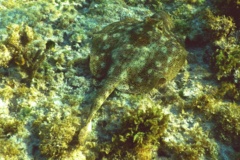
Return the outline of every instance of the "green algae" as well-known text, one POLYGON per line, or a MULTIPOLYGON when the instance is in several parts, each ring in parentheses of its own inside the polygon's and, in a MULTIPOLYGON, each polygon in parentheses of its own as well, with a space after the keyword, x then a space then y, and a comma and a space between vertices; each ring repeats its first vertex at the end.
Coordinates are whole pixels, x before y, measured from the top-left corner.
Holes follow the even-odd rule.
POLYGON ((239 72, 240 62, 240 51, 239 47, 236 46, 236 47, 227 48, 222 50, 217 50, 215 59, 216 57, 215 65, 214 65, 217 72, 216 76, 219 81, 220 79, 221 85, 219 89, 219 95, 220 95, 229 99, 239 101, 240 99, 240 91, 239 93, 240 85, 240 76, 239 72))
POLYGON ((223 142, 232 144, 235 149, 239 152, 239 143, 238 143, 240 139, 240 115, 239 105, 232 103, 234 104, 228 105, 230 106, 222 105, 224 106, 220 109, 215 118, 218 120, 217 123, 218 136, 223 142))
POLYGON ((71 151, 72 147, 77 142, 76 135, 79 124, 79 121, 77 117, 70 116, 62 119, 56 118, 49 122, 48 121, 46 117, 40 118, 36 120, 33 124, 36 129, 37 134, 40 140, 39 148, 41 153, 42 154, 50 158, 58 158, 62 157, 66 155, 71 151))
POLYGON ((22 126, 21 127, 21 122, 15 119, 10 118, 6 118, 6 120, 2 118, 0 120, 1 120, 0 122, 1 126, 0 135, 2 137, 7 137, 13 135, 11 134, 16 134, 19 130, 20 132, 20 130, 22 126))
POLYGON ((226 0, 228 1, 220 0, 214 0, 213 3, 215 5, 216 5, 220 13, 230 16, 234 18, 237 25, 239 28, 240 23, 239 22, 239 16, 238 16, 240 12, 240 1, 238 0, 226 0))
POLYGON ((226 41, 229 37, 229 36, 236 28, 235 22, 234 21, 232 17, 223 15, 214 15, 212 11, 208 8, 207 8, 203 14, 203 16, 202 18, 205 22, 205 26, 204 26, 207 31, 208 32, 210 33, 210 37, 209 38, 213 43, 218 44, 219 44, 218 41, 226 41))
POLYGON ((9 62, 10 61, 12 57, 6 46, 2 44, 0 44, 0 54, 2 55, 0 55, 2 58, 0 60, 0 66, 7 67, 9 62))
POLYGON ((219 16, 214 15, 209 9, 207 9, 204 16, 206 23, 206 27, 205 25, 206 30, 210 33, 208 38, 211 42, 212 47, 214 52, 210 58, 211 60, 210 65, 213 69, 216 74, 216 79, 220 81, 221 87, 219 87, 219 95, 221 95, 230 98, 230 99, 239 101, 239 69, 240 63, 239 50, 240 52, 239 45, 239 41, 236 35, 237 33, 237 28, 235 22, 236 22, 232 17, 223 15, 219 16))
MULTIPOLYGON (((129 103, 136 107, 135 109, 127 109, 122 116, 113 115, 111 117, 106 117, 106 119, 112 119, 114 124, 119 122, 113 119, 119 119, 120 123, 118 127, 109 132, 109 131, 102 132, 107 136, 113 137, 109 140, 101 141, 97 146, 97 157, 108 159, 136 159, 136 157, 146 159, 162 158, 183 159, 194 159, 198 158, 202 159, 206 158, 215 159, 219 159, 219 148, 210 130, 206 130, 201 124, 202 122, 196 119, 192 121, 193 115, 198 116, 199 112, 188 112, 185 107, 185 112, 181 110, 181 114, 175 117, 174 115, 170 114, 170 115, 163 113, 160 108, 164 108, 163 105, 155 106, 151 100, 141 96, 131 96, 131 100, 129 103), (152 143, 146 143, 148 138, 150 139, 152 143), (187 124, 186 121, 192 122, 194 124, 187 124), (156 125, 155 122, 161 123, 156 125)), ((116 107, 122 104, 108 103, 105 105, 113 105, 116 107)), ((164 106, 168 106, 172 102, 166 103, 165 101, 164 106)), ((118 114, 115 112, 111 108, 111 113, 118 114)), ((166 98, 173 95, 165 95, 165 100, 166 98)), ((211 103, 216 104, 216 102, 209 102, 209 107, 211 103)), ((204 101, 199 99, 199 104, 204 101)), ((210 116, 215 113, 209 112, 210 116)), ((106 128, 110 128, 107 124, 106 128)), ((202 121, 205 121, 202 116, 202 121)), ((121 108, 117 107, 119 111, 121 108)), ((123 107, 127 108, 129 107, 125 106, 123 107)), ((206 110, 208 108, 204 106, 206 110)), ((206 120, 210 119, 206 117, 206 120)))
MULTIPOLYGON (((89 42, 92 36, 92 31, 97 30, 111 23, 127 17, 132 17, 142 21, 145 17, 153 14, 158 9, 151 9, 152 5, 158 6, 169 12, 175 24, 174 33, 184 41, 186 37, 195 42, 203 42, 213 48, 214 54, 210 57, 216 78, 222 85, 217 89, 218 84, 208 84, 213 82, 212 80, 199 80, 197 75, 189 68, 196 67, 188 63, 189 76, 184 83, 178 78, 173 82, 167 84, 168 88, 172 88, 172 92, 168 93, 167 89, 161 89, 161 93, 155 90, 141 97, 130 96, 130 100, 123 100, 123 93, 115 92, 105 101, 104 108, 111 108, 101 110, 93 123, 111 113, 111 117, 107 123, 116 123, 119 109, 127 115, 122 114, 126 121, 131 118, 126 111, 128 107, 133 107, 137 104, 144 108, 144 104, 137 103, 147 97, 153 98, 156 104, 161 104, 160 113, 154 115, 159 115, 167 112, 170 120, 163 124, 167 126, 163 133, 159 134, 160 140, 153 139, 152 143, 146 143, 146 135, 155 133, 142 131, 138 133, 133 124, 131 130, 121 125, 114 130, 120 130, 123 136, 118 135, 113 129, 109 129, 110 135, 115 134, 113 140, 101 148, 102 137, 96 137, 82 145, 100 145, 96 150, 87 150, 86 155, 96 153, 91 159, 98 159, 100 155, 110 159, 114 157, 130 159, 140 156, 140 152, 145 153, 149 157, 153 156, 171 159, 219 159, 218 154, 235 159, 239 158, 238 142, 239 138, 239 105, 221 100, 227 98, 233 101, 239 101, 239 59, 238 55, 239 51, 237 37, 233 37, 238 34, 238 18, 230 13, 231 9, 238 10, 238 1, 231 0, 227 1, 214 1, 218 5, 218 9, 214 6, 208 6, 211 13, 203 8, 207 8, 206 1, 196 0, 183 1, 179 0, 171 1, 123 1, 95 1, 89 6, 81 0, 77 1, 63 1, 69 5, 64 5, 59 1, 32 1, 7 1, 1 2, 1 20, 0 71, 1 84, 0 93, 1 115, 8 114, 14 115, 20 123, 34 125, 28 131, 34 140, 40 141, 40 144, 35 144, 35 149, 30 148, 33 142, 28 142, 14 139, 16 133, 21 133, 13 122, 8 124, 9 132, 2 126, 10 138, 4 134, 0 140, 5 147, 0 149, 1 158, 12 159, 22 157, 22 154, 43 158, 51 159, 73 157, 72 150, 78 151, 77 137, 79 130, 79 122, 85 118, 85 107, 84 98, 88 98, 93 90, 89 68, 85 66, 88 62, 87 56, 89 52, 89 42), (178 93, 182 86, 195 91, 189 83, 197 81, 200 86, 200 92, 206 95, 195 99, 187 97, 181 98, 178 93), (48 49, 52 53, 42 53, 46 56, 41 63, 36 62, 36 68, 31 61, 43 58, 37 51, 48 49), (31 87, 26 86, 22 80, 33 73, 34 77, 31 87), (215 143, 223 143, 229 147, 233 147, 233 151, 229 153, 221 153, 223 147, 215 143), (18 48, 25 48, 25 50, 31 49, 27 59, 22 56, 17 57, 16 51, 22 55, 24 51, 18 48), (123 146, 130 140, 135 147, 127 153, 123 146), (11 41, 13 33, 20 36, 20 43, 11 41), (206 121, 212 123, 217 128, 206 129, 206 121), (28 149, 22 149, 20 145, 28 145, 28 149), (120 144, 122 149, 116 150, 116 144, 120 144), (217 91, 207 92, 210 87, 217 91), (11 17, 17 20, 12 25, 11 17), (21 47, 10 48, 16 44, 21 47), (193 102, 187 106, 183 105, 191 101, 193 102), (6 25, 12 30, 7 32, 6 25), (32 44, 34 40, 42 42, 32 44), (129 137, 123 131, 130 132, 129 137), (35 154, 39 151, 41 152, 41 156, 35 154), (151 153, 150 148, 157 152, 151 153), (177 135, 175 139, 170 135, 177 135), (127 106, 123 104, 132 102, 127 106), (85 11, 81 11, 83 5, 85 11), (167 111, 170 106, 171 112, 167 111), (219 131, 216 135, 214 130, 219 131), (190 112, 189 108, 195 110, 190 112), (131 10, 128 5, 132 6, 131 10)), ((138 124, 143 122, 136 118, 147 116, 147 111, 139 110, 129 111, 138 124)), ((196 97, 200 93, 194 93, 196 97)), ((159 129, 154 125, 155 130, 159 129)), ((95 128, 91 131, 95 133, 95 128)))
POLYGON ((106 157, 115 157, 115 158, 119 157, 127 159, 131 155, 137 159, 141 159, 145 160, 153 158, 151 150, 159 144, 159 140, 162 136, 167 128, 168 116, 162 113, 161 109, 153 108, 149 108, 145 111, 139 109, 133 110, 127 115, 124 115, 121 121, 120 130, 115 132, 117 133, 112 137, 112 142, 109 147, 111 148, 106 157), (126 157, 123 155, 128 155, 126 157))
POLYGON ((21 145, 17 144, 14 140, 13 137, 20 133, 23 129, 23 126, 22 122, 16 119, 12 118, 0 118, 0 141, 1 145, 0 150, 0 158, 7 159, 16 159, 20 157, 21 157, 22 152, 21 151, 21 145))
POLYGON ((8 36, 4 42, 3 42, 7 49, 8 49, 12 56, 13 63, 14 63, 22 69, 28 75, 27 80, 29 84, 35 76, 37 71, 42 64, 44 60, 46 55, 43 53, 45 49, 46 43, 46 42, 39 38, 38 37, 38 36, 34 34, 34 32, 32 28, 26 25, 24 26, 20 26, 15 24, 11 24, 13 25, 7 27, 8 29, 8 36), (37 50, 35 49, 38 48, 37 50))
POLYGON ((238 83, 239 75, 237 75, 237 72, 239 72, 240 62, 240 48, 237 46, 233 48, 227 48, 223 50, 217 50, 216 59, 217 75, 217 79, 221 79, 228 78, 232 77, 233 79, 232 80, 233 84, 234 82, 238 83))
MULTIPOLYGON (((132 95, 125 97, 123 101, 128 100, 132 107, 120 103, 110 99, 104 105, 112 105, 106 110, 110 109, 110 113, 115 113, 110 115, 103 119, 100 119, 98 125, 105 125, 105 127, 99 129, 102 131, 100 136, 106 137, 101 141, 97 144, 94 148, 96 156, 100 158, 111 159, 150 159, 156 157, 155 153, 161 144, 160 140, 165 134, 168 125, 169 119, 168 115, 162 112, 159 106, 154 104, 150 99, 140 95, 132 95), (121 112, 124 111, 124 113, 121 112)), ((105 108, 102 109, 105 110, 105 108)))
POLYGON ((202 127, 199 127, 197 124, 190 129, 188 129, 182 134, 185 135, 182 141, 181 139, 180 142, 172 141, 173 142, 168 142, 163 146, 170 149, 173 155, 173 159, 180 159, 184 160, 184 159, 188 160, 195 159, 208 159, 208 158, 216 160, 219 158, 219 150, 216 143, 213 139, 208 136, 208 132, 204 131, 202 127))
MULTIPOLYGON (((235 103, 227 103, 221 100, 221 98, 219 99, 218 91, 212 92, 213 94, 209 95, 203 95, 195 99, 190 103, 185 106, 187 110, 189 109, 193 109, 195 113, 199 112, 205 120, 210 122, 214 122, 214 126, 212 131, 211 132, 212 136, 220 141, 225 144, 233 147, 234 151, 239 152, 239 128, 240 124, 239 123, 239 114, 240 110, 239 109, 239 105, 235 103)), ((233 154, 235 153, 230 153, 233 154)))

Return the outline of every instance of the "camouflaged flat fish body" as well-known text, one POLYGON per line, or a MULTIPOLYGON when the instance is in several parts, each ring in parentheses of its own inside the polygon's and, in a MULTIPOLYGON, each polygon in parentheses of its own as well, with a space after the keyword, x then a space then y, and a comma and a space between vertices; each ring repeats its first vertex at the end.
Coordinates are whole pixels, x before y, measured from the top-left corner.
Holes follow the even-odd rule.
POLYGON ((112 86, 134 93, 142 93, 147 92, 156 87, 174 78, 184 63, 187 55, 185 50, 171 32, 172 23, 168 15, 164 13, 163 14, 145 18, 143 21, 139 21, 132 19, 128 19, 108 25, 101 31, 94 35, 93 40, 93 49, 90 58, 90 70, 95 77, 99 79, 103 79, 102 83, 103 87, 109 77, 117 77, 118 84, 112 86))
POLYGON ((133 19, 128 19, 108 25, 101 31, 94 35, 93 40, 92 53, 90 56, 90 70, 95 77, 101 80, 101 84, 91 101, 90 111, 85 124, 79 134, 79 143, 84 144, 88 132, 87 131, 91 121, 95 116, 96 113, 108 97, 114 90, 116 88, 123 85, 124 90, 135 93, 143 93, 148 91, 159 85, 161 85, 174 78, 184 63, 186 58, 186 52, 171 32, 171 22, 169 16, 163 12, 161 14, 146 18, 142 21, 138 21, 133 19))

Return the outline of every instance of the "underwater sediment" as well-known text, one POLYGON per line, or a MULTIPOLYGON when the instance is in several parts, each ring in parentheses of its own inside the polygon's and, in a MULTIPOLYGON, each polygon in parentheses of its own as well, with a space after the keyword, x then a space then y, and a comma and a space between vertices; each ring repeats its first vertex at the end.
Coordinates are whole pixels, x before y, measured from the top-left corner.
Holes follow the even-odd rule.
POLYGON ((240 59, 239 2, 235 0, 224 1, 190 0, 186 1, 178 0, 169 1, 161 0, 97 0, 93 1, 85 0, 41 0, 37 1, 29 0, 23 2, 19 0, 0 0, 0 151, 0 159, 124 159, 128 160, 135 159, 145 160, 156 159, 190 159, 209 159, 236 160, 240 158, 240 59), (85 137, 81 137, 83 132, 85 137))

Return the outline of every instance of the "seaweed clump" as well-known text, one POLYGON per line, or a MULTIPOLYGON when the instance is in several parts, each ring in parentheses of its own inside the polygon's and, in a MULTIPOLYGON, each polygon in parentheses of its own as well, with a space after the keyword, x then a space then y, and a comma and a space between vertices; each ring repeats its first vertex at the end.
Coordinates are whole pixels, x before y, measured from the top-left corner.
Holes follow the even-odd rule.
POLYGON ((2 42, 1 46, 1 50, 3 50, 5 54, 10 53, 8 57, 12 57, 2 61, 4 66, 11 64, 15 65, 18 68, 26 74, 22 75, 22 79, 29 84, 35 76, 37 72, 44 60, 46 56, 46 41, 42 39, 39 35, 35 34, 33 29, 27 25, 22 25, 12 24, 7 27, 8 36, 4 42, 2 42))
POLYGON ((240 23, 239 24, 240 17, 239 19, 240 9, 240 1, 238 0, 216 0, 212 1, 219 9, 224 14, 228 15, 234 18, 236 22, 238 27, 239 27, 240 23))
POLYGON ((40 144, 39 147, 41 154, 46 156, 50 158, 63 158, 69 152, 77 141, 76 136, 77 130, 78 132, 79 123, 79 119, 75 117, 69 116, 62 119, 57 117, 52 120, 49 122, 45 117, 37 119, 33 124, 36 132, 40 140, 40 144))
POLYGON ((201 159, 210 159, 217 160, 219 156, 218 153, 218 147, 216 143, 213 139, 209 137, 209 132, 204 131, 204 130, 200 125, 199 127, 199 123, 195 123, 192 127, 188 128, 182 127, 181 130, 183 131, 182 136, 179 137, 178 133, 174 134, 173 132, 170 137, 166 138, 164 141, 165 150, 169 151, 165 153, 172 154, 172 159, 186 160, 201 159))
POLYGON ((39 119, 34 122, 34 126, 36 127, 38 136, 40 139, 40 143, 39 147, 41 154, 42 154, 48 157, 55 158, 63 157, 66 153, 71 150, 71 145, 75 144, 74 142, 75 138, 74 138, 79 126, 78 119, 78 118, 68 116, 70 117, 66 117, 63 119, 56 118, 50 122, 47 122, 42 119, 39 119))
POLYGON ((236 29, 235 21, 232 17, 224 16, 216 16, 207 8, 205 15, 206 24, 205 29, 210 33, 210 37, 212 48, 213 49, 211 57, 210 63, 216 75, 217 80, 219 80, 221 84, 219 91, 219 95, 223 97, 226 96, 232 100, 239 101, 240 99, 240 91, 239 93, 240 87, 240 52, 238 32, 236 29))
POLYGON ((112 137, 112 142, 108 142, 104 144, 100 150, 102 151, 102 157, 106 157, 112 159, 131 159, 148 160, 152 159, 154 150, 156 151, 160 144, 160 140, 164 133, 167 127, 168 120, 168 116, 162 113, 161 109, 155 108, 147 108, 147 110, 135 109, 129 112, 129 114, 123 116, 121 120, 121 124, 119 128, 112 137))
POLYGON ((239 145, 240 139, 240 112, 239 105, 233 103, 227 106, 225 105, 220 108, 216 116, 217 128, 218 133, 217 134, 220 139, 224 142, 228 144, 231 144, 235 150, 236 151, 240 153, 240 143, 239 145))
POLYGON ((204 29, 210 36, 206 38, 209 38, 211 42, 217 46, 222 47, 223 43, 230 43, 233 41, 233 37, 230 35, 235 31, 236 27, 235 22, 233 18, 229 16, 221 15, 216 15, 208 8, 206 9, 205 9, 201 18, 202 18, 205 23, 204 28, 204 29))
POLYGON ((221 50, 222 49, 217 50, 216 55, 216 61, 215 66, 217 70, 217 79, 221 81, 221 86, 219 89, 219 93, 217 94, 223 97, 225 97, 224 96, 232 100, 239 101, 240 101, 240 47, 236 46, 237 47, 232 47, 221 50))
POLYGON ((184 106, 188 108, 189 109, 193 109, 193 112, 199 114, 198 115, 201 115, 201 119, 205 119, 205 120, 210 122, 214 122, 214 125, 212 127, 212 132, 215 138, 223 143, 228 146, 230 146, 234 149, 230 152, 226 154, 231 157, 233 154, 234 156, 230 159, 239 159, 240 151, 240 147, 239 143, 240 139, 240 112, 239 105, 235 103, 232 103, 224 102, 216 98, 217 96, 218 98, 218 92, 216 92, 209 95, 203 95, 199 97, 198 97, 190 103, 184 106))
POLYGON ((0 45, 0 66, 7 67, 7 66, 9 62, 12 58, 11 54, 10 53, 6 47, 5 45, 1 44, 0 45))
POLYGON ((16 143, 12 137, 16 135, 22 128, 22 123, 19 121, 15 119, 11 118, 0 118, 0 145, 1 143, 0 152, 0 159, 17 159, 19 158, 21 154, 21 150, 20 146, 16 143))

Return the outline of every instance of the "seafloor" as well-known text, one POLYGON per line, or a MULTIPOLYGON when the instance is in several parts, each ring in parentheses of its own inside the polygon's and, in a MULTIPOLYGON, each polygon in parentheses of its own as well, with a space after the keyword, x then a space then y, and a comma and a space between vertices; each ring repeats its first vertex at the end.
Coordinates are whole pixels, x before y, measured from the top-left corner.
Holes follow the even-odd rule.
MULTIPOLYGON (((43 160, 48 159, 85 160, 163 160, 240 160, 240 29, 240 4, 239 0, 130 0, 0 0, 0 160, 43 160), (101 86, 104 79, 96 79, 91 72, 90 66, 96 65, 89 60, 94 48, 92 41, 95 34, 102 30, 105 26, 118 21, 134 20, 142 21, 155 14, 164 15, 163 11, 167 13, 172 21, 165 20, 159 28, 174 26, 171 31, 188 53, 185 63, 175 78, 158 87, 154 87, 150 92, 134 94, 117 89, 106 99, 94 118, 88 126, 87 136, 84 140, 79 133, 85 124, 93 98, 101 86)), ((106 60, 107 64, 111 66, 113 62, 106 60)), ((142 45, 147 42, 143 39, 142 45)), ((95 47, 95 52, 99 51, 95 47)))

